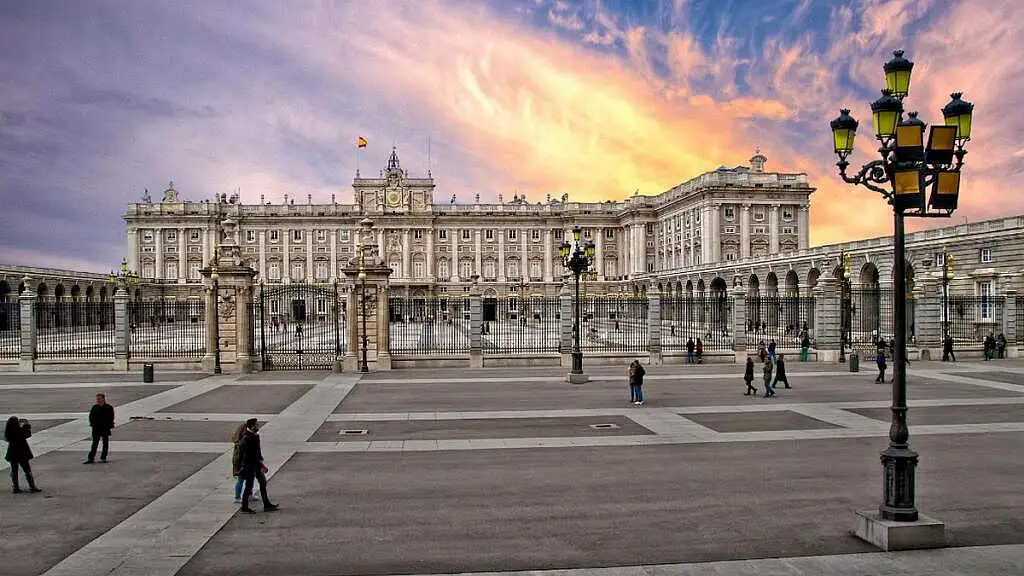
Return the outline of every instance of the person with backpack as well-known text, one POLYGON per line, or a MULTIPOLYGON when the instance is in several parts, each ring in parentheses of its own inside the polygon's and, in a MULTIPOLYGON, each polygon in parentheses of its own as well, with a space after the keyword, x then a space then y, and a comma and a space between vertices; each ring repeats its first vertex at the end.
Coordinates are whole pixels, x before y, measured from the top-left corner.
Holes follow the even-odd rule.
POLYGON ((767 398, 775 396, 775 392, 772 384, 773 364, 770 358, 766 358, 763 363, 763 378, 765 390, 764 398, 767 398))

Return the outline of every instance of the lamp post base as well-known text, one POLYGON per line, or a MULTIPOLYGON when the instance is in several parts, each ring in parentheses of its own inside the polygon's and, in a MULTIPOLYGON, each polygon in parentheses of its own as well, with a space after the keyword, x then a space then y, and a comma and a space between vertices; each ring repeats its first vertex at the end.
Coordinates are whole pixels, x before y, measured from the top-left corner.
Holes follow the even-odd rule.
POLYGON ((885 551, 940 548, 946 546, 945 525, 941 521, 923 516, 912 522, 898 522, 884 519, 877 510, 856 511, 856 524, 852 532, 857 537, 885 551))
POLYGON ((584 384, 589 382, 589 376, 584 373, 569 372, 567 375, 567 382, 571 384, 584 384))
POLYGON ((884 501, 879 510, 882 519, 899 522, 913 522, 918 520, 918 511, 915 504, 915 475, 918 458, 917 454, 908 448, 895 446, 891 446, 881 453, 881 459, 884 475, 884 501))

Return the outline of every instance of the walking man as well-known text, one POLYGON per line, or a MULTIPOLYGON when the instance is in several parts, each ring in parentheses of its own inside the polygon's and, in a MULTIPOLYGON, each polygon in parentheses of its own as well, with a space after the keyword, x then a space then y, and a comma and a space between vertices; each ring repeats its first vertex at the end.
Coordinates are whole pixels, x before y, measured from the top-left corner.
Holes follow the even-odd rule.
POLYGON ((775 374, 775 378, 773 386, 773 391, 779 382, 784 382, 786 390, 791 388, 786 372, 785 365, 784 354, 779 354, 776 359, 775 374))
POLYGON ((943 340, 943 354, 942 361, 956 361, 954 350, 954 341, 950 334, 947 332, 943 340))
POLYGON ((106 463, 108 454, 110 433, 115 427, 115 416, 113 406, 105 402, 105 394, 96 394, 96 402, 89 412, 89 423, 92 430, 92 441, 90 450, 84 464, 90 464, 94 463, 97 447, 102 439, 102 450, 100 456, 100 462, 106 463))
POLYGON ((265 474, 267 469, 263 462, 263 458, 260 445, 260 438, 258 434, 258 420, 250 417, 245 424, 245 429, 240 442, 241 461, 240 470, 240 476, 244 481, 244 486, 241 504, 241 513, 251 513, 255 512, 249 507, 249 500, 253 491, 254 480, 258 483, 264 511, 270 512, 279 508, 270 501, 267 491, 267 482, 265 474))

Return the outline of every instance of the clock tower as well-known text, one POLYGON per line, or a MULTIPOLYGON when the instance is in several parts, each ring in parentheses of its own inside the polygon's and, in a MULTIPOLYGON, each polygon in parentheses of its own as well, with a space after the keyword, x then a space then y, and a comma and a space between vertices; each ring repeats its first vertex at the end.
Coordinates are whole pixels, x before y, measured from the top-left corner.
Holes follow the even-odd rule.
POLYGON ((431 213, 433 209, 433 200, 434 182, 429 171, 426 178, 409 178, 407 170, 402 170, 396 149, 394 147, 387 162, 387 168, 381 171, 378 178, 364 178, 357 174, 353 182, 355 202, 365 214, 408 214, 431 213))

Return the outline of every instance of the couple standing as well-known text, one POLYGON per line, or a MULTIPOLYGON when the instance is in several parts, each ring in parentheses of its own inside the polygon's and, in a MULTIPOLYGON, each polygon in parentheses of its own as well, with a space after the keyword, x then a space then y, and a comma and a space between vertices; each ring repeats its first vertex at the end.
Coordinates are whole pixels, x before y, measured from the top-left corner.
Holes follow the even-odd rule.
POLYGON ((645 374, 645 370, 638 360, 634 360, 629 364, 628 375, 630 394, 630 401, 635 405, 639 406, 643 404, 643 378, 645 374))
POLYGON ((254 480, 258 483, 264 511, 270 512, 278 509, 278 506, 270 502, 267 492, 267 480, 265 475, 268 470, 263 461, 260 443, 258 419, 250 418, 236 430, 232 437, 234 444, 232 463, 233 475, 236 479, 235 488, 235 503, 241 503, 241 512, 246 513, 254 512, 248 505, 253 492, 254 480))

